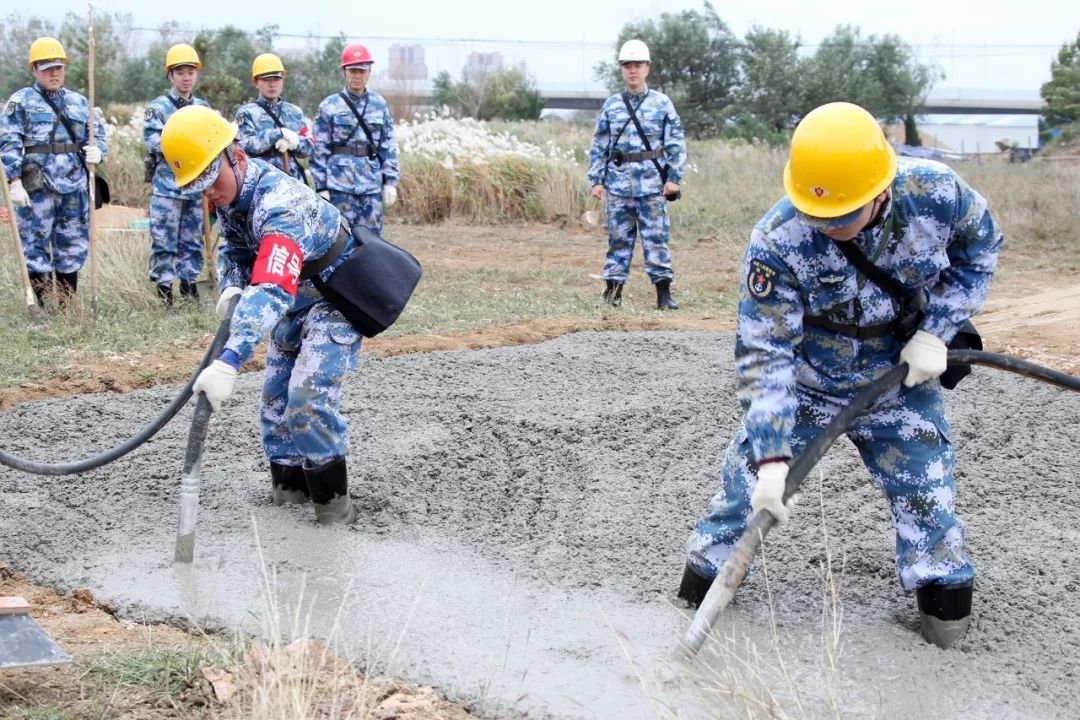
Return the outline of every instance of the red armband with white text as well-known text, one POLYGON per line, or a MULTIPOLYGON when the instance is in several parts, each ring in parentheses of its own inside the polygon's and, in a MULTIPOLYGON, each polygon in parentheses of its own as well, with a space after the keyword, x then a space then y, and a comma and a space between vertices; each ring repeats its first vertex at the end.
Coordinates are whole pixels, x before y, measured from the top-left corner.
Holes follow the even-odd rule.
POLYGON ((262 239, 252 273, 251 284, 272 283, 280 286, 293 297, 296 297, 302 263, 302 254, 297 244, 283 235, 267 235, 262 239))

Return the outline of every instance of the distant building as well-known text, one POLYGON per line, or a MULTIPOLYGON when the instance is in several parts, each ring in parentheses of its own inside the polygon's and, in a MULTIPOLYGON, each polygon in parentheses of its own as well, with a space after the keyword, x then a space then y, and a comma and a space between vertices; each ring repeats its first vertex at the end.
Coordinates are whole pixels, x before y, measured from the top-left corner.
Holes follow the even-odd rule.
POLYGON ((413 80, 426 81, 428 77, 428 70, 425 60, 425 53, 423 45, 405 45, 395 44, 390 46, 390 56, 387 73, 390 78, 396 80, 413 80))
POLYGON ((470 52, 466 64, 466 72, 470 74, 477 73, 494 73, 503 70, 503 56, 498 52, 481 53, 483 52, 470 52))

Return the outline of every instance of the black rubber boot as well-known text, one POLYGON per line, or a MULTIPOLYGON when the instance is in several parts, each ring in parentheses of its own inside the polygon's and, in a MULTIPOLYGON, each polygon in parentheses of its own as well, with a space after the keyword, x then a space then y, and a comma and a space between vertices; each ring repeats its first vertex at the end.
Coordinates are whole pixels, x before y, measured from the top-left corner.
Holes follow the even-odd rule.
POLYGON ((959 585, 945 585, 933 583, 916 589, 916 595, 920 618, 921 633, 926 640, 942 648, 947 648, 964 636, 969 626, 973 593, 973 584, 959 585))
POLYGON ((702 576, 688 563, 685 567, 683 576, 676 596, 687 602, 691 607, 696 608, 700 605, 712 584, 713 580, 702 576))
POLYGON ((174 303, 172 288, 171 283, 163 283, 157 285, 157 294, 163 305, 167 309, 172 308, 174 303))
POLYGON ((673 298, 670 290, 671 280, 662 280, 655 284, 657 297, 657 309, 662 310, 676 310, 680 308, 678 304, 673 298))
POLYGON ((59 299, 61 306, 67 306, 73 299, 76 293, 78 284, 78 271, 70 273, 64 273, 56 272, 56 277, 58 285, 59 299))
POLYGON ((38 306, 44 308, 45 298, 50 289, 51 279, 49 273, 40 273, 28 272, 30 285, 36 298, 38 306))
POLYGON ((605 290, 602 296, 603 301, 614 307, 621 307, 623 284, 613 280, 609 279, 605 281, 606 285, 605 290))
POLYGON ((348 494, 347 466, 345 459, 341 458, 318 468, 303 467, 303 471, 314 508, 317 522, 321 525, 350 524, 356 520, 356 510, 348 494))
POLYGON ((306 504, 309 500, 309 493, 307 481, 302 467, 285 465, 271 462, 270 466, 273 494, 272 499, 274 505, 279 506, 290 504, 306 504))
POLYGON ((198 287, 195 281, 190 282, 181 280, 179 282, 180 296, 184 299, 189 299, 197 303, 199 299, 198 287))

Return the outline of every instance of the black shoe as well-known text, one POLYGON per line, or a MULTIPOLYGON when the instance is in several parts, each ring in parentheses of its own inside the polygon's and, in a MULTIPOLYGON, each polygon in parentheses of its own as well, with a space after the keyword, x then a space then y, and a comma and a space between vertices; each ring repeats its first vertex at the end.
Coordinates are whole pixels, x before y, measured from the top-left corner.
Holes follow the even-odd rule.
POLYGON ((163 283, 157 285, 157 294, 163 305, 167 309, 172 307, 174 303, 172 288, 171 283, 163 283))
POLYGON ((701 575, 688 563, 685 567, 683 576, 676 596, 687 602, 691 607, 696 608, 700 605, 712 584, 713 579, 706 578, 701 575))
POLYGON ((62 306, 67 306, 75 296, 78 284, 78 271, 70 273, 64 273, 56 272, 59 294, 59 301, 62 306))
POLYGON ((181 298, 194 300, 197 303, 199 299, 198 287, 195 281, 188 282, 180 279, 179 284, 180 294, 181 298))
POLYGON ((953 585, 944 585, 937 583, 931 583, 915 590, 920 617, 920 632, 926 640, 942 648, 947 648, 964 636, 969 626, 973 593, 973 584, 953 585))
POLYGON ((306 478, 302 467, 285 465, 270 462, 270 471, 272 482, 272 500, 274 505, 279 506, 289 504, 303 504, 309 502, 309 492, 306 478))
POLYGON ((678 303, 672 298, 670 289, 671 281, 664 279, 655 284, 657 297, 657 309, 662 310, 675 310, 679 309, 678 303))
POLYGON ((614 307, 621 307, 623 284, 613 280, 609 279, 605 281, 606 287, 602 297, 603 301, 614 307))
POLYGON ((347 466, 345 459, 342 458, 317 468, 303 468, 311 500, 313 504, 317 522, 321 525, 340 524, 350 524, 356 520, 356 510, 348 494, 347 466))
POLYGON ((45 297, 50 291, 51 278, 49 273, 40 273, 28 272, 30 285, 33 291, 39 307, 44 308, 45 302, 45 297))

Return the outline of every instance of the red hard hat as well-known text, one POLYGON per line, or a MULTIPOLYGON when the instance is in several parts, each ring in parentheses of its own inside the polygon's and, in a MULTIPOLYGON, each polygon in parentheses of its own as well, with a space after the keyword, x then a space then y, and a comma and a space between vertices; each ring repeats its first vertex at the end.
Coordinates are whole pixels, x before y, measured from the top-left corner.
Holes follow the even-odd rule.
POLYGON ((367 48, 363 44, 357 43, 352 43, 345 46, 342 52, 341 68, 345 68, 349 66, 375 62, 367 48))

